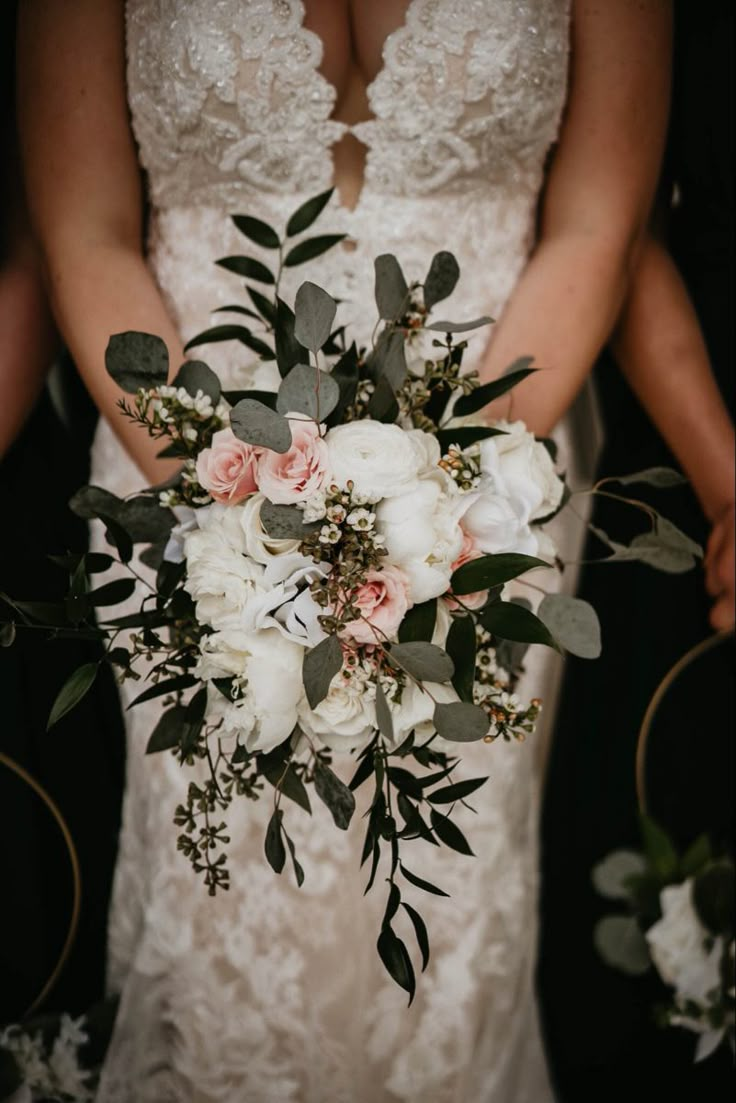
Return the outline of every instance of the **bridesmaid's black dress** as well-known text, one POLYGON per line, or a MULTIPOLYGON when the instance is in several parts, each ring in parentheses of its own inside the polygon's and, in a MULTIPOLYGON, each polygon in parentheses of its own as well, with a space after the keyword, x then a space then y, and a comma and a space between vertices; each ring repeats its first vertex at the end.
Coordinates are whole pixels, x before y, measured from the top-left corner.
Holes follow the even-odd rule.
MULTIPOLYGON (((661 1031, 652 1024, 650 1007, 666 994, 653 977, 631 979, 606 967, 597 957, 591 938, 596 919, 614 909, 593 891, 589 871, 610 849, 639 846, 633 762, 637 735, 647 705, 662 677, 680 656, 711 632, 701 570, 672 578, 633 564, 584 570, 579 593, 599 609, 604 633, 604 657, 597 663, 569 662, 549 768, 543 823, 542 937, 539 976, 544 1024, 551 1065, 561 1103, 606 1103, 610 1100, 716 1103, 731 1097, 734 1065, 725 1051, 693 1067, 694 1034, 661 1031)), ((675 92, 670 141, 670 169, 680 197, 672 214, 670 244, 698 312, 719 384, 733 414, 733 73, 734 13, 731 1, 698 3, 686 0, 676 6, 675 92)), ((699 688, 691 680, 678 687, 677 708, 669 706, 653 732, 649 792, 651 811, 684 846, 703 830, 733 846, 733 648, 725 646, 698 665, 707 679, 699 688)), ((600 463, 601 474, 623 473, 674 461, 611 362, 602 362, 597 374, 608 442, 600 463)), ((651 495, 649 500, 696 539, 706 540, 708 528, 688 488, 651 495)), ((606 530, 625 519, 602 505, 593 520, 606 530)), ((591 540, 588 556, 600 556, 602 546, 591 540)))

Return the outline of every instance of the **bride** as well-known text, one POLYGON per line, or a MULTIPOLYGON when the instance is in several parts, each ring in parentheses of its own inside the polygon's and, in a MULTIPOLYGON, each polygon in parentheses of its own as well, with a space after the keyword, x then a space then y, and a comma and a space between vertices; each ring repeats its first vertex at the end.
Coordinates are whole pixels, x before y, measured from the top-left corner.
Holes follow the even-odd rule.
MULTIPOLYGON (((123 495, 169 474, 152 441, 116 413, 117 390, 103 368, 109 334, 134 329, 160 334, 178 366, 184 341, 208 326, 208 312, 236 298, 235 277, 210 263, 241 248, 229 214, 250 213, 280 228, 302 199, 337 185, 316 232, 345 232, 347 241, 313 264, 308 276, 337 298, 359 341, 369 337, 374 255, 394 251, 409 277, 420 279, 437 249, 452 249, 462 270, 456 310, 498 318, 490 343, 471 342, 467 363, 489 379, 525 353, 546 370, 516 390, 512 411, 541 436, 555 429, 572 483, 580 482, 594 432, 589 413, 578 430, 566 413, 616 320, 655 188, 667 115, 669 16, 664 0, 293 0, 24 0, 20 18, 21 120, 28 189, 60 330, 103 416, 94 446, 92 481, 123 495)), ((380 917, 358 871, 360 825, 337 840, 319 811, 294 834, 307 877, 303 890, 274 875, 261 855, 266 801, 238 810, 230 822, 232 888, 211 900, 176 851, 171 812, 186 784, 173 758, 143 759, 151 714, 137 707, 129 718, 128 788, 110 928, 109 984, 123 996, 98 1098, 109 1103, 286 1103, 431 1101, 437 1103, 542 1103, 552 1098, 538 1031, 533 986, 536 919, 538 771, 531 745, 470 745, 467 769, 492 775, 475 817, 465 816, 478 857, 465 860, 426 848, 420 873, 450 889, 451 899, 423 901, 434 949, 411 1010, 376 960, 374 940, 380 917)), ((230 387, 273 385, 268 363, 215 346, 208 358, 230 387)), ((546 657, 528 661, 526 688, 551 700, 555 673, 546 657)), ((572 560, 577 534, 557 533, 572 560)))

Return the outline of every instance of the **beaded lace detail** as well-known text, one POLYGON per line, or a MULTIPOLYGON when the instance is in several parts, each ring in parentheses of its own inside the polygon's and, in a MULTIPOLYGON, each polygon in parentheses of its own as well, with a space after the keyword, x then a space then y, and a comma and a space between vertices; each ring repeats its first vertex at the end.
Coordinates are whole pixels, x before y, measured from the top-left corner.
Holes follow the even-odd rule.
MULTIPOLYGON (((230 817, 232 890, 211 900, 176 850, 172 815, 190 777, 168 755, 144 756, 145 745, 158 713, 155 702, 129 711, 128 787, 111 919, 110 983, 122 993, 121 1007, 98 1098, 101 1103, 550 1103, 552 1099, 538 1033, 532 983, 535 951, 538 790, 534 743, 467 746, 462 776, 491 775, 471 812, 460 818, 478 856, 471 860, 418 842, 409 868, 452 893, 450 900, 409 893, 428 921, 433 954, 412 1008, 383 973, 374 948, 384 900, 380 889, 362 897, 365 875, 358 868, 362 825, 359 811, 349 832, 340 834, 316 799, 311 820, 296 806, 287 810, 287 824, 307 876, 302 889, 269 870, 262 853, 271 801, 242 802, 230 817)), ((373 325, 373 257, 394 251, 409 278, 422 278, 435 251, 451 248, 461 265, 460 289, 441 309, 448 316, 500 315, 529 253, 545 157, 556 136, 566 91, 569 0, 413 0, 383 49, 383 66, 367 91, 373 118, 352 128, 369 149, 358 208, 349 213, 333 197, 314 232, 346 231, 355 248, 335 248, 308 267, 308 276, 341 300, 341 321, 358 320, 354 335, 365 342, 373 325)), ((245 245, 227 216, 238 211, 264 218, 280 230, 299 201, 332 183, 331 147, 347 128, 331 119, 336 92, 319 72, 323 43, 306 28, 300 0, 127 0, 128 91, 133 125, 153 201, 148 260, 185 339, 211 324, 211 309, 244 298, 239 280, 210 262, 245 245)), ((92 481, 126 495, 143 481, 104 422, 94 444, 92 481)), ((272 368, 237 345, 197 348, 230 386, 270 386, 272 368)), ((542 653, 529 657, 526 693, 543 697, 551 717, 556 658, 542 653)), ((472 366, 482 351, 485 334, 473 335, 465 362, 472 366)), ((292 268, 282 287, 290 299, 306 271, 292 268)), ((574 536, 557 534, 575 560, 574 536)))

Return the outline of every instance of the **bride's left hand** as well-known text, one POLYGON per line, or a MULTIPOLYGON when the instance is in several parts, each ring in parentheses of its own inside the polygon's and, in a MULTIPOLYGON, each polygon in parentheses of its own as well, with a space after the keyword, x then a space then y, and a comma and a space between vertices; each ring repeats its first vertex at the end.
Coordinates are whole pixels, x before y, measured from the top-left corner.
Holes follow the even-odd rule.
POLYGON ((704 565, 707 592, 714 598, 714 604, 710 614, 710 620, 713 627, 719 630, 733 627, 736 619, 735 605, 736 571, 736 557, 735 553, 736 531, 735 505, 731 503, 715 519, 708 542, 704 565))

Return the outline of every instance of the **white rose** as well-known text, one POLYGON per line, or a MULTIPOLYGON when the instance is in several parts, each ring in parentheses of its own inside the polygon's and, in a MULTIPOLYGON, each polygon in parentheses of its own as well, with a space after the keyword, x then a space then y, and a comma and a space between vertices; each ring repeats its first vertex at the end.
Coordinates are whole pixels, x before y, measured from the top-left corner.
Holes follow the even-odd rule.
POLYGON ((232 630, 213 633, 202 642, 200 659, 195 674, 206 680, 235 677, 240 687, 242 696, 231 702, 214 686, 208 688, 207 717, 210 722, 222 721, 220 731, 225 735, 238 735, 249 751, 269 751, 282 742, 291 734, 297 722, 297 708, 303 693, 302 680, 303 648, 286 638, 277 629, 265 629, 254 633, 232 630))
POLYGON ((497 423, 497 427, 504 430, 504 434, 488 438, 480 442, 480 464, 482 474, 491 480, 493 491, 509 500, 520 520, 526 523, 540 519, 555 511, 561 500, 564 488, 562 482, 555 473, 554 464, 546 447, 535 439, 521 421, 510 423, 502 421, 497 423))
POLYGON ((719 964, 723 946, 720 938, 718 952, 708 952, 706 945, 708 933, 701 923, 692 901, 693 881, 689 879, 683 883, 666 887, 661 893, 662 917, 645 934, 652 958, 662 979, 675 989, 677 1000, 691 1000, 703 1008, 709 1006, 708 993, 720 986, 719 964))
POLYGON ((288 638, 304 646, 315 646, 326 636, 317 618, 324 612, 314 600, 308 587, 315 579, 324 577, 328 572, 327 568, 298 553, 273 558, 265 568, 258 591, 251 594, 242 611, 241 626, 244 631, 250 632, 270 627, 278 629, 288 638))
POLYGON ((246 501, 238 512, 244 538, 244 547, 248 555, 257 562, 263 564, 269 563, 273 557, 296 552, 300 542, 296 539, 275 539, 268 536, 262 524, 260 514, 262 505, 265 500, 265 495, 258 493, 252 496, 246 501))
POLYGON ((361 750, 372 740, 376 727, 375 704, 375 687, 357 671, 341 674, 334 678, 327 695, 313 710, 303 698, 299 712, 299 722, 304 731, 312 737, 316 738, 335 751, 348 752, 354 750, 361 750))
POLYGON ((397 425, 385 424, 369 419, 363 419, 335 427, 328 432, 326 439, 333 481, 343 488, 352 479, 355 493, 366 500, 376 501, 402 494, 414 483, 426 463, 426 450, 416 439, 413 433, 404 431, 397 425))
POLYGON ((215 504, 197 512, 196 517, 200 527, 184 536, 184 548, 187 564, 187 573, 184 585, 196 603, 198 620, 217 629, 238 625, 247 601, 260 587, 264 568, 244 554, 244 540, 238 517, 239 507, 215 504))
POLYGON ((538 542, 537 537, 528 524, 520 520, 511 502, 506 498, 492 490, 490 484, 482 485, 479 490, 466 494, 465 499, 469 504, 462 518, 463 529, 472 537, 478 549, 485 554, 495 554, 509 552, 531 555, 538 555, 538 542))
POLYGON ((419 603, 447 592, 454 561, 458 558, 463 544, 463 533, 458 521, 465 504, 451 479, 438 467, 430 475, 414 482, 406 492, 379 503, 376 510, 378 530, 385 536, 389 562, 401 567, 409 577, 412 603, 419 603))

